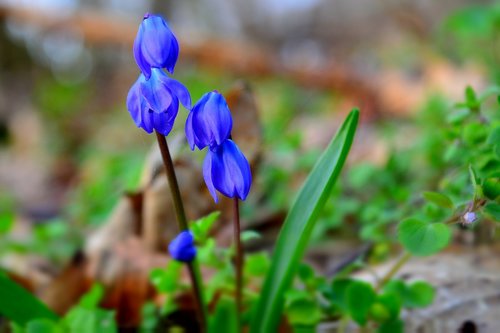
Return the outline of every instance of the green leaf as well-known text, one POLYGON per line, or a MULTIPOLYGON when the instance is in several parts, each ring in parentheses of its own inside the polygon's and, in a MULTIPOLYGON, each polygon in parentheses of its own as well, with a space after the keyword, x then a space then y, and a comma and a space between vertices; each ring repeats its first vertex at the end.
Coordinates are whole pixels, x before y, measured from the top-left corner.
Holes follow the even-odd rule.
POLYGON ((500 222, 500 204, 498 204, 494 202, 489 202, 491 203, 486 204, 484 208, 484 212, 494 218, 496 222, 500 222))
POLYGON ((71 332, 79 332, 108 333, 114 333, 118 332, 116 323, 114 319, 114 312, 100 309, 88 309, 81 306, 77 306, 69 311, 64 320, 64 321, 69 328, 71 332))
POLYGON ((240 331, 238 325, 237 319, 236 306, 230 298, 226 297, 222 297, 218 302, 213 316, 210 321, 209 329, 209 333, 235 333, 240 331))
POLYGON ((467 85, 465 92, 466 101, 468 106, 472 109, 477 109, 479 106, 480 105, 475 92, 472 87, 468 86, 467 85))
POLYGON ((296 270, 303 255, 315 223, 327 200, 346 159, 353 140, 359 116, 359 110, 353 110, 349 115, 335 137, 325 151, 306 180, 286 218, 277 240, 271 266, 264 283, 260 298, 252 319, 250 332, 257 333, 276 332, 281 318, 284 300, 284 294, 291 284, 296 270))
POLYGON ((424 198, 428 201, 433 203, 441 207, 446 208, 453 208, 453 203, 449 197, 441 193, 428 191, 423 193, 424 198))
POLYGON ((435 294, 435 290, 433 286, 428 283, 424 281, 417 281, 407 287, 407 291, 405 297, 405 306, 409 308, 426 307, 430 305, 434 300, 435 294))
POLYGON ((383 324, 378 328, 377 333, 403 333, 404 331, 404 323, 401 319, 396 319, 396 320, 388 322, 383 324))
POLYGON ((220 211, 216 211, 211 213, 210 214, 195 221, 190 224, 190 228, 194 236, 196 242, 202 243, 206 240, 213 225, 216 222, 220 215, 220 211))
POLYGON ((376 294, 373 288, 369 283, 361 281, 356 281, 351 283, 347 289, 346 294, 347 306, 350 314, 353 320, 362 326, 366 325, 370 311, 371 307, 375 303, 376 299, 376 294))
POLYGON ((493 145, 500 143, 500 126, 498 126, 493 129, 488 137, 487 143, 493 145))
POLYGON ((317 324, 320 320, 322 316, 321 310, 316 302, 310 299, 303 298, 299 298, 291 302, 287 307, 286 311, 288 320, 292 326, 298 325, 311 326, 317 324))
POLYGON ((183 264, 174 260, 172 260, 168 263, 166 268, 157 268, 153 269, 150 273, 150 279, 155 287, 161 292, 167 293, 174 292, 178 287, 180 282, 180 278, 182 270, 183 264))
POLYGON ((0 314, 20 325, 24 325, 28 322, 37 318, 43 318, 56 321, 59 317, 47 307, 38 299, 21 286, 14 282, 4 273, 0 272, 0 314))
POLYGON ((331 292, 327 295, 331 302, 339 308, 344 312, 348 312, 347 297, 347 290, 351 283, 355 283, 355 280, 347 278, 340 278, 332 280, 331 292))
POLYGON ((61 333, 65 332, 61 329, 63 328, 58 327, 56 323, 50 320, 46 319, 35 319, 37 320, 30 321, 26 326, 26 333, 61 333))
POLYGON ((245 275, 252 276, 264 276, 268 270, 270 265, 270 259, 268 254, 264 252, 256 253, 247 255, 245 259, 245 265, 244 269, 245 275))
POLYGON ((307 284, 308 283, 314 282, 315 276, 316 276, 314 271, 313 268, 308 265, 304 264, 299 265, 297 274, 299 278, 302 282, 307 284))
POLYGON ((398 237, 403 246, 412 254, 418 256, 427 256, 438 252, 445 247, 446 247, 450 240, 451 236, 451 232, 450 227, 442 223, 426 223, 414 218, 409 218, 400 223, 398 230, 398 237))
POLYGON ((79 302, 80 305, 86 308, 91 309, 97 308, 104 294, 104 289, 102 285, 98 284, 94 284, 91 289, 91 290, 87 292, 84 296, 82 296, 79 302))
POLYGON ((397 294, 391 293, 383 293, 377 297, 377 300, 375 304, 379 304, 382 305, 387 312, 388 316, 386 319, 388 319, 392 320, 398 318, 401 309, 402 303, 401 299, 397 294))
POLYGON ((240 236, 242 243, 247 242, 253 240, 262 238, 261 237, 261 236, 258 232, 251 230, 246 230, 242 232, 241 232, 240 236))
POLYGON ((492 200, 496 200, 500 195, 500 178, 488 178, 487 180, 486 178, 482 186, 482 190, 484 194, 488 199, 492 200))
POLYGON ((4 234, 10 231, 14 223, 14 218, 15 220, 14 213, 12 212, 5 212, 0 215, 0 235, 4 234))

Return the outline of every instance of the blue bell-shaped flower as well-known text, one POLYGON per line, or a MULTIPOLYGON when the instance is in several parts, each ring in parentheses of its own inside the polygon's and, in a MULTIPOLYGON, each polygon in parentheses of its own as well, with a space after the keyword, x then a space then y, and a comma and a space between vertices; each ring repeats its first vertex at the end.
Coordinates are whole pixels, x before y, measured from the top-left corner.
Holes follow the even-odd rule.
POLYGON ((152 69, 151 76, 148 81, 142 73, 130 90, 127 97, 127 107, 129 112, 137 126, 144 129, 147 133, 151 133, 155 130, 165 136, 169 134, 172 128, 179 109, 179 101, 189 110, 191 102, 188 90, 179 82, 170 78, 161 69, 152 69))
POLYGON ((179 46, 176 38, 165 20, 161 16, 148 14, 145 15, 143 20, 139 27, 137 35, 134 44, 133 50, 135 59, 146 79, 150 78, 152 68, 165 68, 168 72, 173 73, 175 65, 177 61, 179 53, 179 46))
POLYGON ((182 262, 191 262, 196 256, 197 251, 194 242, 194 237, 192 233, 188 230, 184 230, 175 238, 171 242, 168 247, 169 252, 172 257, 176 260, 182 262))
POLYGON ((208 150, 203 167, 203 175, 208 188, 215 201, 218 202, 216 190, 226 196, 231 198, 236 197, 242 200, 245 200, 249 192, 251 186, 252 178, 250 166, 247 160, 236 144, 232 140, 228 139, 219 146, 216 146, 208 150))
POLYGON ((232 117, 228 106, 223 96, 216 91, 205 94, 194 106, 187 119, 185 130, 188 143, 193 151, 196 145, 200 150, 206 147, 213 147, 221 145, 224 141, 230 137, 232 126, 232 117))

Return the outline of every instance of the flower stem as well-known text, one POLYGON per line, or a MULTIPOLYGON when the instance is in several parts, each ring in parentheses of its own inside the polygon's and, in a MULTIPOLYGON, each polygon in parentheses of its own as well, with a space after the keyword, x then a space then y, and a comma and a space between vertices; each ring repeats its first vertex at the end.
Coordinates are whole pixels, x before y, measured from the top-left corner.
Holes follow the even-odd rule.
MULTIPOLYGON (((188 225, 177 179, 173 163, 165 136, 155 131, 156 136, 160 150, 164 165, 175 209, 179 231, 188 230, 188 225)), ((208 312, 203 299, 203 295, 201 287, 201 276, 198 264, 196 260, 194 260, 187 264, 190 278, 192 283, 194 296, 197 304, 198 318, 200 324, 201 332, 207 332, 207 317, 208 312)))
POLYGON ((242 245, 241 240, 241 228, 240 221, 239 204, 239 200, 236 196, 233 200, 234 206, 234 239, 236 252, 235 257, 236 283, 236 303, 238 318, 239 327, 241 327, 241 314, 243 310, 242 303, 243 276, 244 254, 242 245))
POLYGON ((386 274, 379 282, 376 287, 376 290, 379 290, 385 286, 401 268, 401 267, 405 265, 406 263, 412 256, 409 252, 404 252, 392 267, 386 274))

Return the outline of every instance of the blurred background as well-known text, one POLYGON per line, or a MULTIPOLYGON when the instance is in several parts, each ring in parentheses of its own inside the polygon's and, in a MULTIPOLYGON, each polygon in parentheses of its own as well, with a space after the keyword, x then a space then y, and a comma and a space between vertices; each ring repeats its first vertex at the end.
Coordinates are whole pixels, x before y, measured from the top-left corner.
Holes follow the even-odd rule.
MULTIPOLYGON (((379 260, 391 254, 394 226, 404 212, 394 214, 393 207, 404 207, 416 190, 437 187, 436 176, 444 166, 435 160, 445 152, 440 136, 432 136, 456 101, 461 102, 466 85, 483 92, 489 85, 500 83, 500 8, 495 1, 477 0, 209 0, 169 1, 107 0, 0 0, 0 265, 43 284, 52 279, 87 242, 86 238, 109 222, 122 198, 139 193, 155 176, 147 172, 154 138, 136 128, 125 107, 127 92, 139 73, 132 54, 132 42, 145 12, 161 13, 168 21, 179 40, 181 52, 174 77, 188 86, 194 102, 205 92, 216 89, 224 93, 234 108, 237 139, 253 164, 255 180, 251 194, 243 209, 245 225, 263 233, 263 238, 253 248, 264 248, 271 243, 295 192, 348 111, 357 105, 361 110, 362 122, 342 182, 344 191, 335 190, 315 232, 312 246, 317 268, 326 271, 336 266, 327 259, 332 252, 328 242, 336 238, 336 254, 349 253, 367 243, 375 243, 379 260)), ((202 185, 181 181, 181 190, 202 193, 189 214, 194 219, 214 208, 202 185)), ((190 154, 181 137, 187 110, 180 110, 172 138, 180 160, 190 154)), ((202 181, 200 171, 194 167, 194 175, 202 181)), ((179 162, 180 169, 195 165, 179 162)), ((204 156, 193 153, 196 162, 204 156)))

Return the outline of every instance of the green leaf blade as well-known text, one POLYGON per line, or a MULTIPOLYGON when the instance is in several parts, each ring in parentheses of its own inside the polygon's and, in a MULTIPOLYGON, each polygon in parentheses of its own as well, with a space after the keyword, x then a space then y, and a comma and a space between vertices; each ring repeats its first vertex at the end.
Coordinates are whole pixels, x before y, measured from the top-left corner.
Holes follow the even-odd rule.
POLYGON ((304 252, 315 223, 321 210, 326 202, 346 159, 353 141, 359 117, 359 111, 355 109, 349 115, 303 185, 286 219, 277 240, 271 267, 265 280, 264 286, 251 322, 251 333, 259 333, 276 332, 284 305, 284 293, 291 283, 296 270, 304 252))
POLYGON ((441 193, 437 192, 434 192, 428 191, 423 193, 423 195, 426 200, 435 204, 438 206, 445 208, 453 208, 453 203, 449 197, 441 193))
POLYGON ((13 281, 6 275, 0 272, 0 314, 18 324, 23 325, 35 319, 43 318, 56 321, 59 317, 37 298, 30 293, 25 289, 13 281))
POLYGON ((414 255, 419 256, 426 256, 434 254, 438 252, 446 246, 448 245, 451 237, 451 231, 449 227, 443 223, 426 223, 414 218, 410 218, 401 222, 398 228, 398 237, 400 241, 407 250, 414 255))

